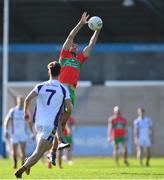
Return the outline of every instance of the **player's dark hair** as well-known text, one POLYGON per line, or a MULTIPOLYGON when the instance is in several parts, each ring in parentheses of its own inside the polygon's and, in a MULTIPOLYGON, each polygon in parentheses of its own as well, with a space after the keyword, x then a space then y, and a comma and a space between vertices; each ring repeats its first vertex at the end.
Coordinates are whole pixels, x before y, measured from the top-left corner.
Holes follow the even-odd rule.
POLYGON ((58 76, 60 74, 61 66, 59 62, 55 61, 51 62, 50 62, 47 67, 48 67, 49 70, 51 75, 54 77, 58 76))
POLYGON ((143 112, 145 112, 145 109, 142 107, 140 107, 137 109, 143 112))

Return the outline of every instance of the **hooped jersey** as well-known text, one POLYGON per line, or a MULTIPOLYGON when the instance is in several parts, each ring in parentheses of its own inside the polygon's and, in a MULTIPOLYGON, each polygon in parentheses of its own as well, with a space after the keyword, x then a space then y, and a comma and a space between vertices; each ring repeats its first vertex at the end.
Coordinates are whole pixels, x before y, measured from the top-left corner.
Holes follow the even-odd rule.
POLYGON ((83 53, 78 54, 76 55, 72 54, 69 50, 66 50, 62 49, 60 53, 60 57, 61 71, 59 78, 59 81, 62 83, 66 83, 74 86, 75 88, 77 85, 77 84, 79 77, 81 66, 85 61, 86 61, 87 57, 85 57, 83 53))
POLYGON ((112 138, 121 137, 126 137, 127 135, 127 131, 126 127, 128 122, 126 118, 125 120, 125 118, 121 116, 116 116, 118 117, 113 116, 111 119, 112 131, 112 138))

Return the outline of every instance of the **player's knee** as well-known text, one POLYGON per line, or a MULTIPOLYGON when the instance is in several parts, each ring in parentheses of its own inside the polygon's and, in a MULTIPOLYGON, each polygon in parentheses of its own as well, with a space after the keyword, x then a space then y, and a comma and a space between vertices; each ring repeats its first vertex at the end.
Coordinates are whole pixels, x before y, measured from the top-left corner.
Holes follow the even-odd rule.
POLYGON ((62 128, 65 128, 66 122, 62 122, 62 128))
POLYGON ((34 156, 32 157, 34 161, 38 161, 41 157, 43 154, 39 152, 37 152, 31 156, 34 156))
POLYGON ((64 112, 63 115, 65 118, 63 119, 68 119, 68 118, 71 114, 72 110, 70 109, 66 109, 68 110, 64 112))

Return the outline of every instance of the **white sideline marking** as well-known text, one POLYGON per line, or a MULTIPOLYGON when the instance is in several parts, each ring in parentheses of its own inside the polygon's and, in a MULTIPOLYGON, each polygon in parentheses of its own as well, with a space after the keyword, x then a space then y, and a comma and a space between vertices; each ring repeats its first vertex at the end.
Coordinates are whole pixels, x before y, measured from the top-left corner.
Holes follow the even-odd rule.
POLYGON ((145 80, 141 81, 105 81, 104 84, 106 86, 111 86, 109 87, 113 86, 115 87, 122 86, 164 86, 164 82, 163 80, 159 81, 146 81, 148 80, 144 81, 145 80))
MULTIPOLYGON (((8 88, 9 87, 33 87, 37 84, 44 82, 42 81, 18 81, 20 82, 16 81, 10 81, 6 84, 8 88)), ((78 85, 76 86, 81 87, 88 87, 92 86, 92 82, 90 81, 78 81, 78 85)))

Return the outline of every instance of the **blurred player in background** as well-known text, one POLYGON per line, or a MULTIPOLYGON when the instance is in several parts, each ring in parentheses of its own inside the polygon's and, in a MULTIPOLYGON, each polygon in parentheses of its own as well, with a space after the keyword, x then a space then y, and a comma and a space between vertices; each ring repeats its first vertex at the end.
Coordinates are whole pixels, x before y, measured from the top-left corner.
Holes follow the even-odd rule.
MULTIPOLYGON (((62 68, 61 69, 61 73, 59 77, 59 81, 65 85, 69 89, 72 105, 73 106, 74 106, 75 100, 75 91, 79 77, 80 71, 82 65, 87 59, 90 55, 91 51, 93 47, 96 43, 100 30, 96 30, 93 34, 90 40, 88 45, 84 48, 82 52, 78 53, 78 46, 74 41, 74 39, 81 28, 88 23, 88 21, 89 15, 85 12, 84 12, 81 17, 80 21, 78 23, 72 30, 64 43, 61 51, 59 60, 62 68)), ((58 139, 57 141, 57 137, 55 138, 55 142, 52 147, 51 152, 48 158, 53 165, 56 165, 56 153, 57 147, 59 148, 57 149, 62 149, 66 147, 63 141, 62 136, 63 136, 62 132, 70 115, 70 113, 68 113, 66 109, 65 110, 62 114, 61 120, 62 118, 62 124, 59 124, 58 133, 58 139), (60 144, 58 145, 58 141, 60 144)))
POLYGON ((32 155, 28 158, 26 160, 22 167, 14 174, 18 178, 22 178, 22 174, 26 171, 27 175, 28 174, 30 173, 30 169, 42 156, 45 152, 51 148, 54 136, 55 133, 58 126, 59 118, 63 104, 64 102, 68 112, 69 114, 71 111, 71 105, 70 96, 68 90, 57 80, 60 73, 61 67, 59 63, 54 61, 54 62, 49 63, 48 67, 48 71, 50 79, 49 80, 35 86, 35 87, 29 94, 26 98, 25 100, 24 107, 24 113, 25 119, 29 117, 29 112, 28 110, 30 105, 33 98, 37 97, 35 117, 35 126, 37 133, 37 143, 36 148, 32 155))
POLYGON ((25 121, 23 113, 23 105, 24 101, 23 97, 19 96, 17 96, 16 99, 16 106, 10 109, 4 122, 4 134, 6 143, 8 140, 11 145, 12 151, 13 152, 11 152, 14 163, 14 164, 13 168, 16 169, 17 167, 18 152, 18 147, 20 147, 20 155, 22 163, 23 165, 25 157, 26 153, 25 152, 27 137, 26 127, 26 123, 28 123, 30 129, 33 136, 33 134, 32 123, 29 117, 27 120, 28 121, 25 121))
POLYGON ((149 166, 150 157, 151 155, 150 151, 152 143, 153 133, 152 125, 152 121, 149 117, 145 116, 145 112, 144 108, 139 107, 137 111, 138 114, 138 118, 134 121, 134 143, 136 144, 137 150, 137 157, 138 157, 140 161, 140 165, 143 166, 143 163, 144 149, 146 153, 146 166, 149 166))
POLYGON ((114 144, 114 152, 113 152, 116 165, 119 165, 119 144, 122 144, 123 150, 123 158, 125 165, 129 165, 128 161, 127 160, 127 136, 128 138, 127 126, 128 122, 126 118, 124 118, 121 114, 120 108, 117 106, 116 105, 113 109, 113 116, 109 118, 108 123, 108 138, 109 142, 115 143, 114 144))

